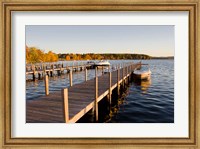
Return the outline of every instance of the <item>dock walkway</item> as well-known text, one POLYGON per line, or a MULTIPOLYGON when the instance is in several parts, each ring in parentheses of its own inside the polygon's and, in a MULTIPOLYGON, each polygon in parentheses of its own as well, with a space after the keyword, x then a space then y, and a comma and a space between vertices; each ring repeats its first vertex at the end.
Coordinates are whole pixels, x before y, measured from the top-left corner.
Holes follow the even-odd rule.
POLYGON ((109 72, 100 76, 97 76, 97 72, 95 78, 84 82, 79 84, 76 84, 68 88, 63 89, 59 91, 51 93, 48 95, 40 97, 34 100, 30 100, 26 101, 26 122, 29 123, 68 123, 72 122, 72 123, 76 122, 90 110, 94 108, 96 120, 98 121, 98 102, 104 98, 105 96, 109 96, 110 102, 111 104, 111 96, 113 89, 117 88, 119 94, 120 87, 130 80, 131 75, 134 70, 141 67, 141 63, 134 64, 132 63, 130 64, 111 72, 109 72))

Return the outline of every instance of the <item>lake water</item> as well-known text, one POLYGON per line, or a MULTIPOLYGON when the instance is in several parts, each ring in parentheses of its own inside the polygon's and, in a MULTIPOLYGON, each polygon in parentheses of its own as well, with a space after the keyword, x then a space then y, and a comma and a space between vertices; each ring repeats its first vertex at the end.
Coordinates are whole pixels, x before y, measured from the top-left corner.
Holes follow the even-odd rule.
MULTIPOLYGON (((122 98, 119 101, 119 102, 112 107, 112 114, 108 115, 104 115, 101 122, 116 123, 174 123, 174 60, 143 60, 142 63, 149 64, 150 69, 152 73, 150 81, 135 82, 135 81, 130 84, 122 98)), ((43 95, 45 95, 44 84, 44 80, 40 80, 33 82, 26 82, 26 99, 31 100, 43 95)), ((50 78, 49 83, 49 89, 50 93, 60 90, 62 88, 69 86, 69 77, 68 73, 58 77, 54 77, 50 78)), ((80 72, 77 72, 73 74, 74 79, 73 84, 80 83, 84 81, 84 71, 80 72)), ((91 112, 83 118, 78 122, 92 122, 93 118, 91 112)), ((92 79, 95 75, 95 71, 92 69, 88 71, 88 79, 92 79)), ((118 61, 111 61, 110 60, 111 64, 115 64, 125 62, 131 62, 129 61, 123 61, 118 61)), ((102 71, 99 71, 99 75, 101 75, 102 71)))

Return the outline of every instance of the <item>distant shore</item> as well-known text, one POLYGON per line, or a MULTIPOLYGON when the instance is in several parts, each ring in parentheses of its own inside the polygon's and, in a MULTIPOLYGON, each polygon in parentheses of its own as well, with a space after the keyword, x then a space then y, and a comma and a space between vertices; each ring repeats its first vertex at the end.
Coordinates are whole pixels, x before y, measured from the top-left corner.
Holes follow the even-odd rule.
POLYGON ((174 56, 170 56, 168 57, 151 57, 151 59, 174 59, 174 56))
POLYGON ((32 63, 49 62, 68 61, 72 61, 77 60, 75 61, 82 60, 103 60, 101 59, 110 60, 141 60, 160 59, 174 59, 174 57, 173 56, 161 57, 157 57, 151 56, 144 54, 140 54, 124 53, 85 53, 81 54, 75 53, 61 53, 57 54, 51 51, 50 51, 47 53, 35 47, 30 47, 26 46, 26 63, 32 63))

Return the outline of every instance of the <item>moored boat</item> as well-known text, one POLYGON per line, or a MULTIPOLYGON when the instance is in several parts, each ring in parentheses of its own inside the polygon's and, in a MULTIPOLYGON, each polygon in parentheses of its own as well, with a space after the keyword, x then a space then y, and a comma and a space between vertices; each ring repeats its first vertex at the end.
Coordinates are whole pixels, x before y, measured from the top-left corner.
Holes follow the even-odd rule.
POLYGON ((151 72, 149 68, 148 70, 134 70, 133 75, 135 79, 144 80, 149 80, 151 76, 151 72))
POLYGON ((102 60, 100 61, 95 63, 95 66, 110 66, 110 62, 106 60, 102 60))
POLYGON ((95 62, 93 61, 87 61, 87 64, 90 65, 95 65, 95 62))

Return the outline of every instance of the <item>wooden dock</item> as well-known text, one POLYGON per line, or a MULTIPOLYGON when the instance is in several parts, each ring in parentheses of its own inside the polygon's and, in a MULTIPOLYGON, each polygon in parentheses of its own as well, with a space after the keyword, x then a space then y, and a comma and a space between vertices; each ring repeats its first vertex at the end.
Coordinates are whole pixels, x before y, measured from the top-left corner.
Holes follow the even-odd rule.
POLYGON ((51 93, 45 96, 40 97, 34 100, 30 100, 26 101, 26 122, 29 123, 75 123, 90 110, 93 109, 97 123, 98 121, 98 102, 102 100, 105 96, 109 97, 110 105, 112 101, 111 96, 114 89, 117 88, 117 94, 119 95, 120 88, 125 86, 130 80, 133 71, 136 69, 141 67, 141 63, 134 64, 130 63, 125 65, 121 68, 116 69, 115 71, 109 72, 100 76, 97 76, 97 67, 96 70, 96 76, 94 79, 88 80, 80 84, 73 85, 68 88, 63 89, 59 91, 51 93))
POLYGON ((82 71, 86 69, 90 69, 94 68, 94 66, 90 64, 84 63, 80 63, 74 64, 70 66, 69 64, 64 66, 63 62, 62 64, 53 63, 45 64, 40 63, 42 64, 35 64, 37 65, 31 64, 33 65, 27 65, 26 68, 26 75, 32 75, 32 81, 43 79, 46 74, 50 77, 52 77, 56 75, 59 76, 64 73, 65 70, 68 74, 70 71, 74 71, 74 72, 78 71, 82 71))

